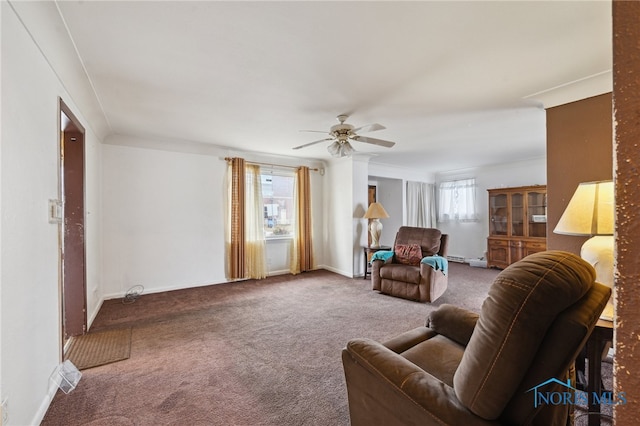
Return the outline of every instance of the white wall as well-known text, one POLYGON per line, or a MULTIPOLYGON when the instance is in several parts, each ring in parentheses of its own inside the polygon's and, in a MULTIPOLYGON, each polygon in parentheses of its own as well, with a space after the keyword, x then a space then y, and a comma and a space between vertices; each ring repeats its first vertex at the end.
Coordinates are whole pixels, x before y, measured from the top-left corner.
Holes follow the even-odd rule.
POLYGON ((325 185, 324 201, 325 207, 323 212, 325 220, 324 236, 325 258, 324 268, 349 277, 362 276, 364 261, 363 246, 367 245, 368 232, 367 227, 367 220, 363 218, 367 208, 368 194, 368 164, 369 156, 360 154, 349 158, 341 158, 333 160, 328 164, 325 185))
POLYGON ((363 276, 364 260, 364 255, 363 246, 366 246, 368 242, 368 220, 363 218, 368 206, 368 163, 369 157, 366 155, 352 157, 352 178, 351 182, 353 195, 351 207, 352 233, 353 249, 351 257, 353 260, 350 277, 363 276))
POLYGON ((368 172, 370 182, 375 182, 378 186, 379 199, 391 217, 381 221, 384 227, 381 238, 381 244, 389 246, 393 246, 395 239, 395 235, 399 227, 407 224, 406 199, 406 185, 408 181, 434 183, 435 181, 435 174, 421 170, 415 170, 399 167, 393 167, 375 163, 375 157, 370 161, 368 172))
MULTIPOLYGON (((106 298, 120 297, 133 285, 142 285, 147 293, 220 283, 225 281, 224 206, 224 182, 227 167, 223 157, 238 155, 250 161, 262 161, 271 163, 319 166, 296 159, 265 159, 254 153, 233 153, 223 148, 177 141, 159 141, 113 135, 103 147, 103 252, 104 292, 106 298)), ((322 234, 322 190, 323 176, 318 172, 311 172, 312 214, 314 245, 313 250, 317 264, 322 264, 324 248, 319 238, 322 234)), ((291 240, 268 241, 266 256, 270 275, 289 271, 291 240)))
POLYGON ((477 186, 477 202, 480 221, 472 223, 438 223, 438 227, 444 233, 449 234, 449 241, 448 254, 462 256, 466 258, 476 258, 484 256, 487 247, 486 242, 488 235, 488 196, 487 189, 541 184, 546 185, 546 158, 535 159, 488 167, 442 173, 437 174, 436 187, 442 181, 475 177, 477 186))
POLYGON ((86 129, 85 142, 85 244, 87 311, 88 327, 93 322, 104 299, 103 281, 101 233, 102 219, 101 192, 102 181, 101 168, 102 144, 92 131, 86 129))
POLYGON ((289 238, 277 238, 267 240, 265 249, 267 268, 267 274, 271 276, 272 275, 286 274, 290 272, 289 268, 290 264, 292 244, 292 240, 289 238))
POLYGON ((61 360, 62 339, 60 329, 59 260, 58 225, 48 223, 48 199, 59 198, 59 124, 58 97, 62 98, 86 129, 85 141, 86 145, 86 263, 89 295, 88 308, 95 311, 100 299, 100 277, 98 229, 100 220, 99 192, 100 178, 98 170, 100 151, 99 140, 67 89, 71 84, 62 83, 59 77, 9 5, 2 1, 1 24, 2 102, 1 121, 1 195, 2 215, 0 225, 2 231, 1 258, 1 337, 0 364, 1 378, 0 399, 7 399, 8 425, 39 424, 56 389, 49 384, 49 377, 61 360))
MULTIPOLYGON (((326 250, 322 267, 334 272, 350 277, 353 273, 354 245, 360 243, 360 236, 354 236, 354 218, 358 213, 353 211, 353 164, 350 158, 343 158, 334 160, 327 164, 324 184, 323 233, 322 243, 326 250)), ((362 210, 360 217, 366 212, 362 210)), ((366 182, 364 190, 366 195, 366 182)))
POLYGON ((403 225, 405 213, 405 198, 406 194, 404 189, 405 181, 401 179, 394 179, 369 176, 369 185, 376 185, 377 189, 377 199, 383 206, 389 215, 389 218, 384 219, 380 219, 383 228, 380 240, 381 245, 392 247, 395 240, 395 235, 399 227, 403 225))
POLYGON ((405 186, 407 180, 426 182, 434 182, 435 175, 421 171, 395 167, 382 166, 371 162, 371 156, 360 154, 349 158, 334 159, 328 164, 325 179, 324 207, 323 212, 324 221, 323 242, 325 253, 325 262, 321 267, 346 276, 362 276, 364 272, 364 254, 362 246, 367 245, 368 232, 367 227, 367 220, 362 218, 368 206, 368 196, 367 189, 369 184, 377 185, 378 198, 389 214, 391 218, 381 220, 383 227, 381 244, 392 246, 397 229, 405 223, 405 186))
POLYGON ((119 297, 134 285, 143 285, 146 293, 216 283, 225 282, 223 190, 226 162, 215 156, 105 144, 103 148, 103 277, 105 298, 119 297))
POLYGON ((369 163, 368 175, 380 178, 401 179, 405 181, 409 181, 433 183, 435 180, 435 174, 433 173, 422 170, 415 170, 404 167, 391 166, 375 163, 375 158, 372 158, 369 163))

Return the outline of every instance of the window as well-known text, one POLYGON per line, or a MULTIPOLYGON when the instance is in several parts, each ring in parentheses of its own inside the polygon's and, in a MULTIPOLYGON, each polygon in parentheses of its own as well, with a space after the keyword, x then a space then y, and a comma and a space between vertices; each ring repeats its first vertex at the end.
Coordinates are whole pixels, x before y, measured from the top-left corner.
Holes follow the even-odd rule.
POLYGON ((439 188, 438 213, 438 221, 441 222, 455 221, 464 222, 478 221, 476 202, 476 187, 475 178, 469 179, 441 182, 439 188))
POLYGON ((262 171, 261 177, 264 217, 264 232, 267 239, 273 238, 290 237, 294 234, 295 209, 294 200, 294 175, 292 172, 280 171, 262 171))

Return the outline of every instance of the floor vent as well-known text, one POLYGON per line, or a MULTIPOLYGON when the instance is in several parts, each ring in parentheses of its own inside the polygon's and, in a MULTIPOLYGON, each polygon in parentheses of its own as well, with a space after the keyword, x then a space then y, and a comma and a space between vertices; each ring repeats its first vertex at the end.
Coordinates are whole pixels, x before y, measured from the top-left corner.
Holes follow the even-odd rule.
POLYGON ((446 256, 447 260, 451 262, 464 263, 465 263, 465 258, 462 256, 457 256, 453 255, 451 256, 446 256))

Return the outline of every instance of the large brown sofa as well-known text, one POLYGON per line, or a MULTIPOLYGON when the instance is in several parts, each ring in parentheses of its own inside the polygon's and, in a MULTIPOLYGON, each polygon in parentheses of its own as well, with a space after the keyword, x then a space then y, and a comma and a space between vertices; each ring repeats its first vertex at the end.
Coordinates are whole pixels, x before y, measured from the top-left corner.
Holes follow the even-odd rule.
POLYGON ((442 234, 440 230, 433 228, 424 228, 403 226, 398 229, 393 248, 396 253, 389 261, 377 260, 372 260, 372 285, 373 289, 389 295, 422 302, 433 302, 446 291, 448 279, 442 269, 438 270, 424 263, 412 264, 401 263, 397 257, 398 245, 406 246, 417 245, 421 250, 421 258, 437 255, 445 258, 447 253, 448 235, 442 234))
POLYGON ((574 381, 567 382, 576 356, 588 338, 607 302, 611 291, 608 287, 595 282, 595 272, 591 266, 574 254, 560 251, 548 251, 530 255, 501 272, 492 285, 479 315, 451 305, 443 305, 428 316, 426 325, 404 333, 382 344, 369 339, 356 339, 349 342, 342 353, 352 426, 367 425, 566 425, 571 403, 551 404, 537 398, 538 392, 568 392, 571 396, 574 381))

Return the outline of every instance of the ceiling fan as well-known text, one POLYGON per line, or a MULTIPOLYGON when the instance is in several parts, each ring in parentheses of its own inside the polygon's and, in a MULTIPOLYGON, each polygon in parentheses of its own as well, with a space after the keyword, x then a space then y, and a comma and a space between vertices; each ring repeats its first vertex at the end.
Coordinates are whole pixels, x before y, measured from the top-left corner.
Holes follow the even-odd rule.
MULTIPOLYGON (((357 132, 368 132, 386 129, 381 124, 370 124, 356 128, 352 125, 345 123, 349 115, 338 115, 337 118, 339 124, 332 126, 328 132, 329 137, 292 148, 295 150, 303 148, 326 141, 334 141, 326 148, 333 157, 342 157, 351 155, 355 151, 349 141, 363 142, 390 148, 396 144, 392 142, 374 138, 357 135, 357 132)), ((324 131, 304 130, 302 131, 315 132, 328 133, 324 131)))

